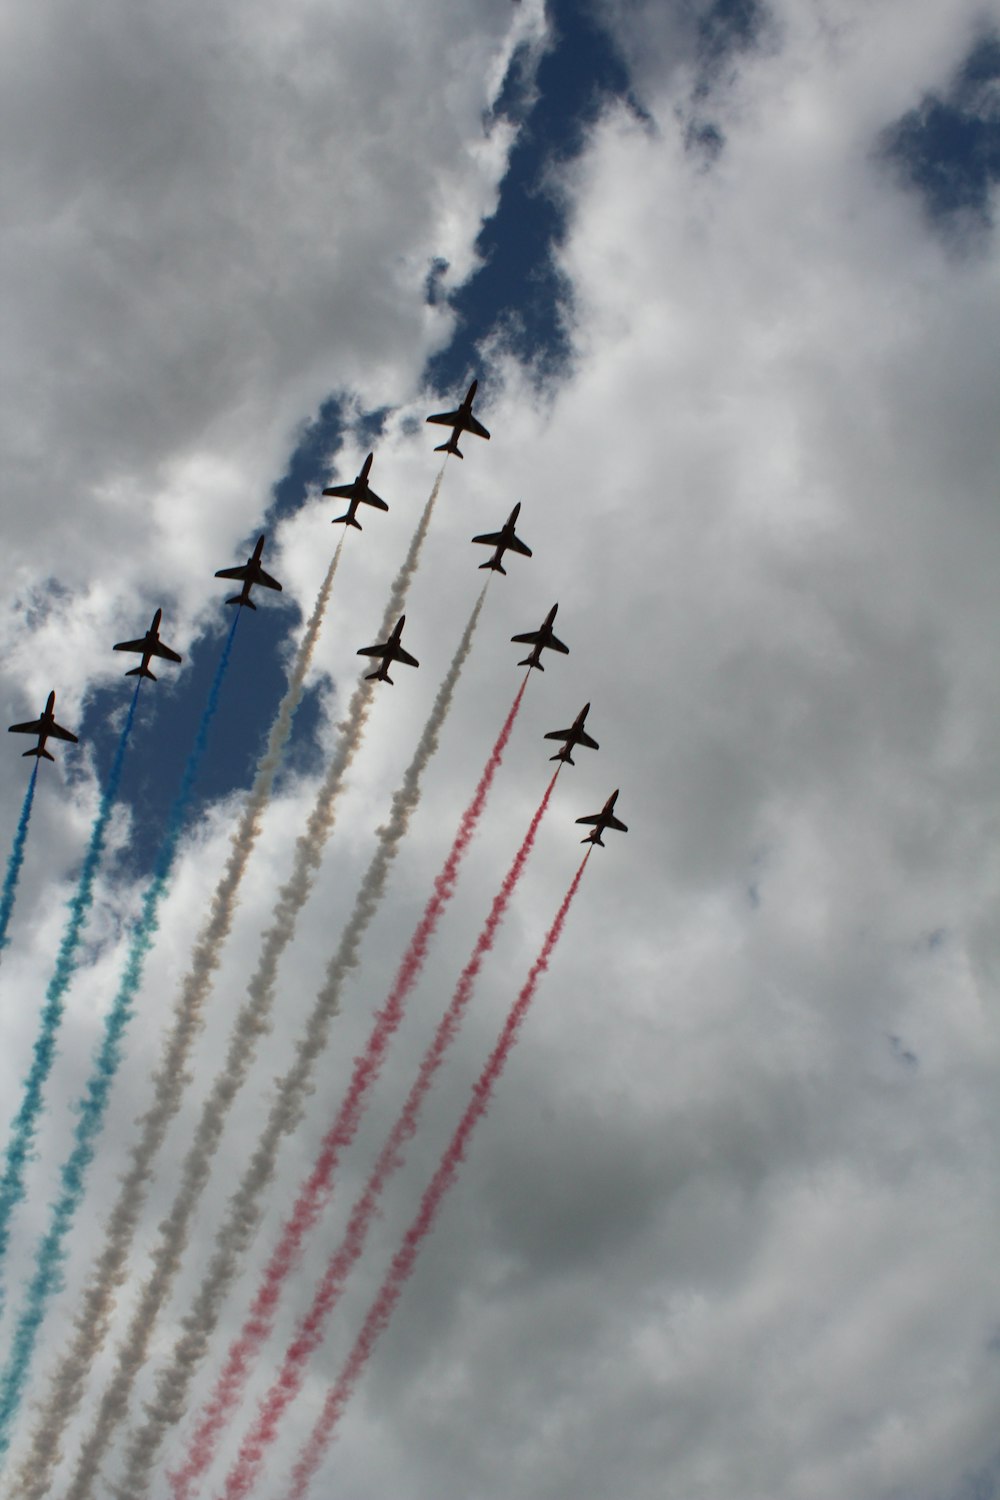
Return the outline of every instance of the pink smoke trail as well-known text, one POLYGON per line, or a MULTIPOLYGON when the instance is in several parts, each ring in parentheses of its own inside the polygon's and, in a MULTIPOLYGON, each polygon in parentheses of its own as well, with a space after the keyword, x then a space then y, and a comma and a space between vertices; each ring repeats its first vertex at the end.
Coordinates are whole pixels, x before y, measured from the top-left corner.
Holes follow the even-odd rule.
POLYGON ((325 1454, 344 1409, 370 1357, 379 1336, 384 1331, 449 1188, 453 1185, 475 1127, 486 1113, 490 1100, 531 1004, 541 975, 547 968, 591 854, 590 848, 581 862, 524 985, 512 1007, 491 1056, 475 1084, 469 1104, 424 1195, 418 1211, 386 1275, 336 1384, 330 1389, 319 1418, 295 1466, 286 1500, 304 1500, 310 1483, 325 1454))
POLYGON ((559 774, 557 770, 550 781, 518 852, 500 887, 469 960, 461 974, 453 996, 422 1061, 414 1085, 370 1175, 363 1194, 354 1207, 343 1242, 329 1263, 311 1308, 287 1352, 280 1372, 267 1395, 226 1481, 225 1500, 243 1500, 257 1477, 266 1449, 275 1438, 281 1415, 300 1389, 310 1356, 322 1338, 326 1319, 335 1307, 350 1269, 359 1258, 383 1188, 402 1160, 402 1148, 415 1132, 422 1104, 459 1028, 472 995, 476 977, 495 940, 496 934, 525 866, 559 774))
POLYGON ((432 894, 412 937, 384 1006, 378 1011, 364 1052, 356 1059, 350 1085, 332 1127, 324 1139, 314 1169, 302 1187, 266 1269, 243 1328, 230 1347, 225 1364, 189 1444, 183 1467, 167 1475, 175 1500, 189 1500, 199 1480, 213 1460, 220 1437, 242 1396, 252 1368, 271 1330, 284 1283, 296 1265, 306 1236, 312 1230, 326 1201, 339 1155, 354 1137, 372 1086, 378 1077, 391 1040, 403 1018, 406 1000, 419 976, 439 920, 454 891, 460 863, 472 839, 519 712, 530 674, 525 675, 497 738, 470 803, 464 811, 450 851, 434 883, 432 894))

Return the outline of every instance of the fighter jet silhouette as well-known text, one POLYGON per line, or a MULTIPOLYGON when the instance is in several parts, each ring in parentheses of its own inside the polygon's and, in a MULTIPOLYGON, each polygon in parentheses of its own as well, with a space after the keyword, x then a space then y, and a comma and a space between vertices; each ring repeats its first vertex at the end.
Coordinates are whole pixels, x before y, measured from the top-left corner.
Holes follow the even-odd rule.
POLYGON ((137 676, 157 680, 149 667, 150 658, 154 655, 172 662, 179 663, 183 657, 160 641, 159 628, 163 611, 157 608, 148 631, 143 638, 116 644, 113 649, 117 651, 134 652, 143 656, 140 665, 126 672, 126 676, 137 676))
POLYGON ((350 503, 346 513, 333 519, 332 524, 343 523, 361 530, 361 524, 356 518, 357 507, 361 502, 388 512, 389 506, 369 487, 368 478, 373 460, 373 453, 369 453, 360 472, 353 481, 347 484, 325 488, 322 495, 348 499, 350 503))
POLYGON ((46 705, 39 719, 9 726, 9 732, 38 734, 38 742, 36 746, 23 752, 23 756, 33 756, 53 761, 54 757, 44 748, 47 738, 50 736, 74 743, 78 743, 78 737, 55 722, 54 713, 55 693, 53 689, 49 694, 46 705))
POLYGON ((357 654, 381 659, 380 665, 376 671, 365 675, 367 680, 380 680, 393 684, 393 680, 388 674, 388 669, 395 660, 416 668, 420 663, 402 647, 400 638, 406 615, 400 617, 386 642, 359 649, 357 654))
POLYGON ((462 459, 463 455, 457 445, 459 434, 465 430, 489 441, 490 433, 472 414, 472 407, 478 383, 474 379, 466 395, 459 408, 454 411, 428 416, 425 421, 453 427, 452 434, 445 443, 436 447, 434 451, 443 451, 462 459))
POLYGON ((225 603, 257 609, 250 597, 250 589, 257 584, 282 592, 282 585, 264 571, 260 560, 266 536, 260 535, 253 552, 244 565, 216 571, 215 576, 220 578, 242 580, 243 586, 240 593, 227 599, 225 603))

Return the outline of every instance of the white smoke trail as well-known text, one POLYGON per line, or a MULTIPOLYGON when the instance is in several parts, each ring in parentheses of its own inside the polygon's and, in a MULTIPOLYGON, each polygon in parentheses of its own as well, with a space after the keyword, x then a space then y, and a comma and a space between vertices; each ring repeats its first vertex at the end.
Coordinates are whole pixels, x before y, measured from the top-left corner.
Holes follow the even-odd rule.
POLYGON ((51 1376, 48 1394, 10 1493, 22 1500, 43 1500, 61 1456, 60 1443, 66 1425, 79 1405, 91 1366, 105 1338, 151 1178, 152 1166, 181 1101, 187 1080, 186 1063, 199 1029, 223 942, 231 930, 239 889, 257 840, 318 639, 344 543, 342 535, 319 590, 237 829, 231 838, 232 850, 209 907, 209 917, 195 944, 190 967, 175 1002, 172 1028, 164 1040, 160 1066, 152 1077, 153 1103, 138 1122, 140 1133, 107 1226, 105 1242, 76 1318, 74 1339, 51 1376))
MULTIPOLYGON (((166 1366, 157 1377, 155 1396, 146 1405, 146 1421, 130 1435, 120 1493, 136 1500, 147 1494, 164 1437, 185 1413, 191 1381, 205 1354, 227 1294, 259 1224, 265 1195, 273 1182, 280 1144, 300 1121, 304 1104, 313 1087, 313 1071, 327 1043, 330 1021, 338 1014, 340 993, 348 974, 357 965, 361 942, 383 895, 388 873, 419 800, 421 775, 434 754, 460 672, 468 655, 488 584, 477 600, 399 790, 394 794, 388 822, 377 830, 378 845, 358 891, 353 911, 329 965, 291 1068, 277 1084, 268 1119, 242 1182, 230 1201, 207 1272, 166 1366)), ((67 1500, 82 1500, 85 1492, 72 1488, 67 1500)))
MULTIPOLYGON (((152 1265, 117 1356, 117 1366, 99 1406, 96 1423, 83 1444, 67 1500, 84 1500, 91 1492, 102 1459, 114 1431, 126 1415, 132 1384, 145 1362, 155 1322, 171 1290, 187 1242, 191 1221, 211 1172, 211 1166, 231 1106, 255 1059, 258 1038, 268 1030, 279 960, 294 933, 298 915, 310 893, 335 816, 336 801, 346 773, 360 747, 369 714, 374 683, 361 677, 352 695, 337 748, 303 833, 297 841, 293 869, 274 906, 271 925, 263 936, 259 961, 231 1033, 226 1059, 207 1098, 190 1147, 178 1174, 179 1186, 171 1209, 161 1225, 152 1265)), ((443 477, 442 466, 390 592, 381 627, 386 635, 405 603, 443 477)))

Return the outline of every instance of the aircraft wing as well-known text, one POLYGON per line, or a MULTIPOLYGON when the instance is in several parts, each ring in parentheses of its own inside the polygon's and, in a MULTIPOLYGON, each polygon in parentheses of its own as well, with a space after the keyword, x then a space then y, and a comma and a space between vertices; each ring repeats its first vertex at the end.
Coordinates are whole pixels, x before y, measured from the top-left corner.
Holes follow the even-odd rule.
POLYGON ((355 483, 353 480, 351 483, 323 488, 322 495, 332 497, 350 499, 354 496, 355 483))
MULTIPOLYGON (((503 535, 501 531, 496 533, 484 534, 478 535, 472 538, 472 542, 493 546, 499 546, 503 540, 503 535)), ((512 543, 507 545, 513 545, 512 543)))
POLYGON ((151 654, 173 662, 179 663, 182 659, 181 655, 176 652, 158 640, 148 648, 151 654))
MULTIPOLYGON (((588 748, 599 749, 599 745, 585 730, 581 730, 575 738, 575 743, 588 748)), ((544 738, 555 740, 568 740, 574 737, 572 728, 559 731, 546 732, 544 738)))
POLYGON ((16 732, 38 734, 42 732, 45 727, 40 719, 39 720, 17 724, 10 726, 8 732, 16 732))
POLYGON ((579 824, 605 827, 610 825, 603 820, 603 814, 596 814, 577 818, 575 821, 579 824))
POLYGON ((395 654, 395 659, 403 663, 415 667, 419 667, 419 662, 409 653, 405 649, 398 645, 395 654))
POLYGON ((53 721, 48 730, 49 735, 60 739, 74 743, 78 743, 78 737, 53 721))
POLYGON ((552 634, 546 643, 548 647, 564 654, 569 654, 569 648, 552 634))
POLYGON ((389 508, 386 502, 377 495, 368 487, 362 497, 363 502, 387 512, 389 508))
POLYGON ((375 658, 380 658, 386 656, 385 644, 370 646, 366 648, 359 648, 356 654, 363 655, 375 658))
POLYGON ((466 427, 468 431, 487 440, 490 440, 490 433, 475 417, 470 414, 466 421, 466 427))
POLYGON ((512 536, 507 545, 509 549, 527 557, 532 557, 532 550, 516 536, 512 536))
POLYGON ((253 582, 278 591, 282 591, 282 585, 275 579, 262 569, 259 569, 254 576, 253 582))
MULTIPOLYGON (((147 646, 147 638, 142 638, 137 640, 114 644, 113 650, 141 653, 145 653, 147 646)), ((155 651, 157 647, 149 646, 150 651, 155 651)))
POLYGON ((230 568, 222 569, 216 571, 215 576, 219 578, 241 580, 246 579, 248 572, 248 566, 245 564, 230 568))
POLYGON ((449 426, 454 426, 460 421, 461 413, 458 409, 454 411, 429 416, 425 419, 427 423, 439 424, 449 426))
POLYGON ((511 641, 517 643, 536 644, 541 640, 542 636, 541 631, 537 630, 535 631, 518 634, 512 636, 511 641))
POLYGON ((606 826, 620 831, 627 832, 628 828, 622 821, 612 814, 608 818, 606 826))

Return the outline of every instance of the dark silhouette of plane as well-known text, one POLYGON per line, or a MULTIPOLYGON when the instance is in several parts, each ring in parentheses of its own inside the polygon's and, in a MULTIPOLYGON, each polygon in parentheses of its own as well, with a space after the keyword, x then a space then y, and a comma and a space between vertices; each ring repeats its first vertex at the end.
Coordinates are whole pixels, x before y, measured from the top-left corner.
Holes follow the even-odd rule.
POLYGON ((590 708, 590 703, 587 703, 579 713, 571 726, 567 729, 545 733, 545 739, 565 741, 560 750, 549 759, 562 761, 571 765, 575 764, 571 755, 572 749, 578 745, 597 750, 599 745, 584 729, 585 720, 590 708))
POLYGON ((405 620, 405 614, 397 622, 390 636, 386 642, 357 650, 357 654, 381 659, 379 668, 374 672, 366 674, 366 680, 381 680, 393 684, 393 680, 388 674, 388 669, 395 660, 416 668, 420 663, 402 647, 400 638, 405 620))
POLYGON ((514 635, 510 638, 513 642, 531 644, 534 648, 527 658, 517 664, 544 670, 540 657, 542 649, 549 648, 569 655, 569 648, 555 637, 552 626, 558 607, 557 603, 552 608, 538 630, 514 635))
POLYGON ((389 506, 369 487, 368 478, 373 460, 373 453, 369 453, 360 472, 352 482, 343 485, 328 487, 322 491, 323 495, 347 499, 350 503, 346 513, 333 519, 332 524, 343 523, 361 530, 361 524, 356 518, 357 507, 361 502, 388 512, 389 506))
POLYGON ((53 761, 54 757, 44 748, 46 740, 50 736, 74 743, 78 743, 77 736, 56 723, 54 716, 55 690, 49 694, 45 708, 39 720, 9 726, 9 732, 38 734, 38 745, 24 752, 22 756, 33 756, 53 761))
POLYGON ((507 549, 528 557, 532 556, 531 549, 515 535, 515 524, 521 507, 519 502, 513 509, 507 521, 499 532, 478 535, 472 539, 473 543, 493 546, 496 550, 492 558, 479 565, 480 569, 491 569, 506 575, 501 559, 507 549))
POLYGON ((142 660, 139 666, 126 672, 126 676, 135 676, 158 680, 149 668, 150 657, 157 656, 178 664, 183 658, 160 641, 159 628, 163 611, 157 608, 148 631, 143 638, 116 644, 113 649, 117 651, 134 652, 142 655, 142 660))
POLYGON ((282 585, 264 571, 260 560, 266 536, 260 535, 253 552, 244 565, 216 571, 215 576, 219 578, 242 580, 243 586, 240 594, 227 598, 226 603, 257 609, 250 597, 250 589, 257 584, 282 592, 282 585))
POLYGON ((433 451, 443 451, 462 459, 463 455, 457 446, 459 436, 462 431, 467 431, 489 441, 490 433, 472 414, 472 407, 478 383, 477 379, 473 381, 459 408, 454 411, 428 416, 426 422, 451 426, 453 430, 449 439, 443 444, 436 447, 433 451))
POLYGON ((617 788, 606 802, 600 813, 579 818, 575 820, 577 824, 594 825, 591 832, 581 840, 582 844, 588 842, 605 847, 600 835, 609 828, 624 832, 628 831, 627 826, 616 817, 613 811, 619 792, 617 788))

